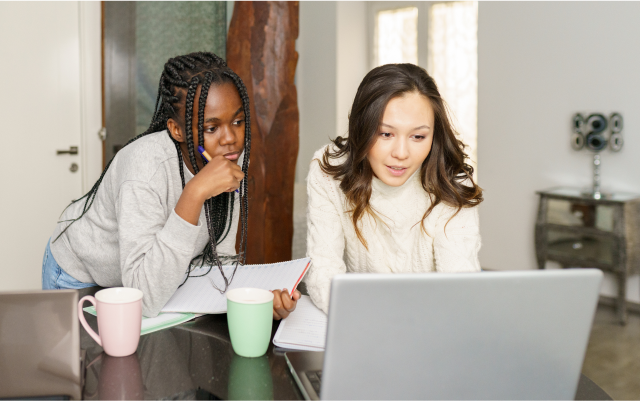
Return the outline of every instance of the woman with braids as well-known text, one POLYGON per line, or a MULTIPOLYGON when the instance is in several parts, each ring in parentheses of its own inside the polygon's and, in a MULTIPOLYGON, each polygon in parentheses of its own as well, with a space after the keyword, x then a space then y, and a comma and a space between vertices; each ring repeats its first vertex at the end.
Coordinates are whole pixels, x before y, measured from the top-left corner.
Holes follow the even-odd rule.
MULTIPOLYGON (((108 164, 99 180, 86 195, 70 204, 63 213, 46 248, 43 263, 43 289, 82 288, 95 285, 106 287, 121 286, 137 288, 143 291, 143 315, 156 316, 178 287, 187 279, 195 277, 191 273, 196 266, 209 266, 221 272, 216 289, 223 293, 233 278, 233 273, 224 275, 222 263, 243 263, 246 249, 248 204, 246 176, 250 151, 250 128, 249 101, 243 81, 216 55, 209 53, 194 53, 169 59, 161 74, 154 116, 148 129, 127 143, 108 164), (236 235, 239 220, 241 229, 239 251, 236 256, 236 235), (208 162, 197 150, 200 145, 212 158, 208 162)), ((274 318, 285 318, 295 307, 296 303, 287 292, 274 291, 274 318)))
POLYGON ((392 64, 375 68, 367 74, 358 88, 349 117, 348 138, 338 137, 330 144, 315 153, 308 177, 308 220, 307 251, 313 262, 305 278, 307 289, 314 303, 328 313, 330 282, 334 275, 347 272, 403 273, 418 272, 473 272, 481 270, 478 259, 480 244, 477 206, 482 200, 482 190, 472 181, 473 170, 465 161, 464 145, 456 137, 449 120, 445 106, 434 81, 423 68, 410 64, 392 64))

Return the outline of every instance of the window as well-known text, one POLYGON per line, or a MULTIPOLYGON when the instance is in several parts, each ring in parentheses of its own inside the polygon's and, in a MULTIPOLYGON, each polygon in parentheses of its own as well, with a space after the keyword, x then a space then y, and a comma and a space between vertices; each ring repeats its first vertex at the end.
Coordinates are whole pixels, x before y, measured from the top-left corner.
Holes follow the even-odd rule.
POLYGON ((427 70, 437 83, 442 98, 446 100, 452 113, 452 121, 463 142, 468 146, 466 152, 471 160, 472 167, 476 168, 477 156, 477 17, 477 2, 447 2, 432 5, 430 10, 429 23, 428 60, 427 70))
POLYGON ((407 63, 418 64, 418 36, 417 32, 418 10, 417 6, 405 8, 379 11, 376 18, 376 66, 393 63, 407 63))
POLYGON ((477 17, 478 13, 477 2, 452 1, 448 2, 375 2, 370 5, 371 15, 374 19, 373 46, 371 53, 373 67, 389 63, 398 63, 405 62, 417 64, 425 68, 436 81, 441 95, 448 105, 452 122, 462 141, 467 146, 465 150, 470 159, 470 163, 476 170, 477 152, 477 17))

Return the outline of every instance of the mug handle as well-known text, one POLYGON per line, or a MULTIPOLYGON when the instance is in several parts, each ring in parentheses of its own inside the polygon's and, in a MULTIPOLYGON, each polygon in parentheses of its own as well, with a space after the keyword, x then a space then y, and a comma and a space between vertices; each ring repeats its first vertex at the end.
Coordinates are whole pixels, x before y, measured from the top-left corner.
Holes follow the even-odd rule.
POLYGON ((82 307, 85 301, 88 301, 92 303, 95 308, 96 306, 96 300, 93 296, 87 295, 80 300, 78 304, 78 316, 81 323, 89 335, 102 347, 102 342, 100 336, 93 331, 86 321, 83 312, 84 312, 82 307))

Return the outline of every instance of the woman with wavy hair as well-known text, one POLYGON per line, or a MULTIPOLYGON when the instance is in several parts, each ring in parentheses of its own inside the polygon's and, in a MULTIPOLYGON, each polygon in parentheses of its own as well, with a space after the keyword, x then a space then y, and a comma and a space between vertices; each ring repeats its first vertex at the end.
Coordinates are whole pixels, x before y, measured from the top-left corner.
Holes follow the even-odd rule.
POLYGON ((359 87, 350 113, 348 136, 344 138, 339 136, 330 144, 317 151, 311 163, 307 186, 309 200, 308 215, 307 252, 313 263, 305 279, 310 298, 321 309, 328 313, 330 282, 334 275, 347 272, 401 273, 418 272, 473 272, 481 270, 478 258, 480 243, 477 206, 482 200, 482 190, 473 180, 473 168, 467 164, 463 144, 456 136, 449 119, 446 107, 434 81, 423 68, 410 64, 391 64, 375 68, 366 75, 359 87))

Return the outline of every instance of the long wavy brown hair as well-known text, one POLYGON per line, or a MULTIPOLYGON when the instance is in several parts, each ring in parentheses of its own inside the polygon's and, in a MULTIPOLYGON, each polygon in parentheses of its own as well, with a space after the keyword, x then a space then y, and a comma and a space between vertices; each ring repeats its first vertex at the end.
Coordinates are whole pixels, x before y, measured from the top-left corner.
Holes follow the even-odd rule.
POLYGON ((377 138, 377 134, 386 106, 391 99, 402 96, 408 93, 417 92, 429 100, 434 112, 435 118, 432 147, 420 170, 422 186, 431 198, 431 203, 422 218, 421 226, 424 231, 424 220, 438 204, 443 203, 458 208, 449 221, 464 207, 474 207, 483 201, 482 190, 473 180, 473 168, 465 162, 468 157, 464 151, 465 145, 458 139, 450 121, 446 106, 432 77, 422 68, 412 64, 389 64, 375 68, 368 73, 360 84, 349 115, 348 137, 339 136, 332 142, 336 147, 328 146, 319 165, 323 171, 341 182, 340 187, 346 196, 356 234, 365 247, 368 245, 357 224, 366 212, 375 217, 375 213, 370 204, 373 172, 367 157, 377 138), (339 164, 331 164, 330 159, 338 159, 345 156, 345 160, 339 164))

